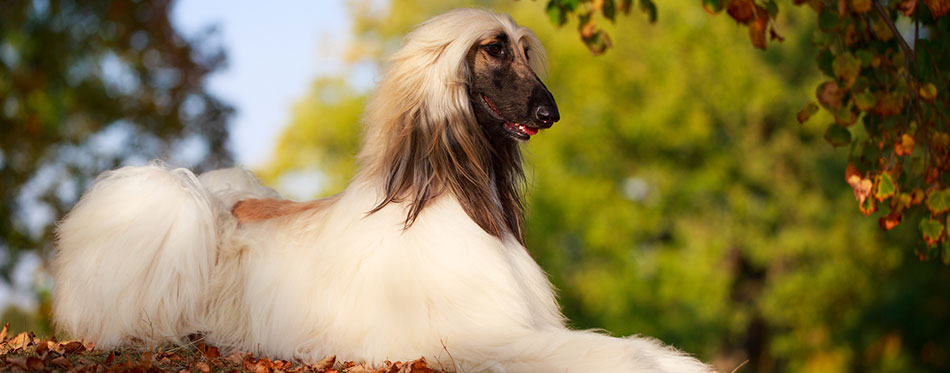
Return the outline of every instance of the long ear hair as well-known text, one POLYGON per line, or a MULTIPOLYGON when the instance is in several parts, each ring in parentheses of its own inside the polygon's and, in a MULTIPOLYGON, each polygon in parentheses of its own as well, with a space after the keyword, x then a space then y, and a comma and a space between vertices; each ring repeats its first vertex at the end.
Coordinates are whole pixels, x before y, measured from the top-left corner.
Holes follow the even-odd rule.
POLYGON ((528 44, 534 69, 543 71, 544 55, 539 42, 531 31, 517 26, 509 16, 476 9, 457 9, 426 21, 407 36, 403 48, 390 57, 389 68, 368 106, 365 118, 366 141, 359 158, 364 168, 361 175, 382 178, 384 182, 384 197, 371 213, 391 203, 409 202, 405 228, 409 228, 427 203, 446 192, 454 194, 468 215, 489 234, 502 238, 509 233, 522 242, 521 225, 522 206, 520 191, 524 178, 518 146, 514 141, 492 142, 485 130, 476 121, 468 91, 472 76, 467 56, 480 40, 506 32, 512 40, 528 44))

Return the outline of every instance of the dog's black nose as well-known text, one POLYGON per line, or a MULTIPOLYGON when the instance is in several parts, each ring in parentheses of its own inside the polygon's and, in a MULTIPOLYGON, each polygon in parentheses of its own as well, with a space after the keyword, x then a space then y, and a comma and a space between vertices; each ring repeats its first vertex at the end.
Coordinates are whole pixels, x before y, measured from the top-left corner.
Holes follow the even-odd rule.
POLYGON ((551 107, 543 105, 538 106, 535 114, 537 119, 541 122, 546 125, 550 125, 556 122, 560 119, 558 111, 556 107, 551 107))

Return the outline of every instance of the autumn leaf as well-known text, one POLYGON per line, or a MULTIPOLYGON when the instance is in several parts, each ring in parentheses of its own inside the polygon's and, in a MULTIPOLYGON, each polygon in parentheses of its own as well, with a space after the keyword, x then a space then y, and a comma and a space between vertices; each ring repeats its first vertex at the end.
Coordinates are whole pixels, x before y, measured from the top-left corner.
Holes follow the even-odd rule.
MULTIPOLYGON (((867 198, 859 203, 859 209, 865 216, 869 216, 877 210, 876 200, 873 198, 867 198)), ((869 184, 868 189, 869 191, 871 187, 869 184)))
MULTIPOLYGON (((868 178, 865 178, 857 169, 853 164, 849 164, 845 171, 847 183, 852 187, 855 197, 859 204, 859 206, 863 206, 870 195, 873 185, 872 181, 868 178)), ((866 211, 863 208, 862 211, 866 211)))
POLYGON ((851 0, 852 9, 857 13, 866 13, 870 11, 872 3, 871 0, 851 0))
POLYGON ((937 96, 937 90, 936 86, 932 83, 928 82, 924 84, 919 88, 919 94, 922 99, 929 101, 933 101, 937 96))
POLYGON ((851 135, 849 131, 845 128, 837 124, 831 124, 825 132, 824 137, 832 146, 837 147, 846 145, 851 143, 851 135))
POLYGON ((945 189, 935 190, 930 192, 927 197, 926 204, 932 214, 937 215, 950 210, 950 189, 944 188, 945 189))
POLYGON ((843 82, 846 89, 851 87, 860 73, 862 61, 852 53, 848 52, 836 56, 833 62, 832 67, 836 77, 843 82))
POLYGON ((727 13, 740 24, 747 24, 755 18, 755 8, 756 6, 752 0, 729 0, 729 3, 727 7, 727 13))
POLYGON ((842 101, 843 93, 837 83, 832 81, 827 81, 818 86, 816 92, 816 96, 819 102, 827 109, 837 109, 841 107, 842 101))
POLYGON ((80 341, 71 341, 69 342, 65 342, 61 344, 61 346, 65 354, 71 354, 84 351, 84 344, 80 341))
POLYGON ((51 364, 62 369, 68 370, 73 368, 74 364, 66 358, 61 356, 55 358, 50 361, 51 364))
POLYGON ((312 366, 315 371, 320 372, 329 369, 333 367, 336 361, 336 355, 331 355, 321 360, 312 366))
POLYGON ((835 122, 840 125, 844 127, 848 127, 852 125, 856 122, 859 114, 852 110, 850 106, 843 106, 834 112, 835 122))
POLYGON ((894 147, 895 154, 899 156, 911 154, 916 144, 914 138, 908 134, 903 134, 900 138, 900 142, 895 142, 894 147))
POLYGON ((819 111, 819 107, 813 102, 809 102, 797 115, 796 117, 799 123, 802 124, 819 111))
POLYGON ((922 0, 930 9, 934 19, 936 19, 945 15, 950 11, 950 0, 922 0))
POLYGON ((931 139, 931 143, 933 147, 939 150, 943 150, 950 146, 950 134, 941 132, 933 134, 931 139))
POLYGON ((903 216, 895 211, 890 214, 886 215, 879 218, 879 225, 884 231, 890 230, 897 226, 900 222, 902 217, 903 216))
POLYGON ((6 358, 7 362, 8 362, 22 369, 29 371, 39 371, 45 369, 46 365, 44 361, 38 357, 32 356, 16 356, 6 358))
POLYGON ((901 0, 898 4, 898 8, 901 13, 905 16, 911 16, 916 8, 917 0, 901 0))
POLYGON ((893 116, 899 114, 903 109, 904 104, 903 99, 898 93, 892 92, 887 93, 885 92, 879 92, 876 96, 876 102, 874 112, 883 116, 893 116))
MULTIPOLYGON (((768 18, 764 16, 762 17, 758 17, 748 25, 750 38, 753 45, 757 48, 762 49, 766 49, 767 40, 766 37, 766 31, 768 24, 768 18)), ((758 9, 762 9, 762 14, 764 14, 765 10, 757 6, 758 9)))
POLYGON ((871 110, 875 105, 875 98, 871 93, 867 92, 855 93, 852 98, 856 107, 861 111, 864 112, 871 110))
POLYGON ((923 235, 924 240, 930 245, 936 244, 940 239, 943 234, 944 229, 944 225, 939 221, 928 217, 924 217, 921 221, 919 225, 919 229, 923 235))
POLYGON ((875 197, 880 201, 884 201, 884 200, 893 196, 896 191, 896 186, 895 186, 893 178, 889 173, 885 172, 877 177, 875 197))
POLYGON ((703 7, 706 12, 712 15, 717 13, 722 10, 722 0, 703 0, 703 7))

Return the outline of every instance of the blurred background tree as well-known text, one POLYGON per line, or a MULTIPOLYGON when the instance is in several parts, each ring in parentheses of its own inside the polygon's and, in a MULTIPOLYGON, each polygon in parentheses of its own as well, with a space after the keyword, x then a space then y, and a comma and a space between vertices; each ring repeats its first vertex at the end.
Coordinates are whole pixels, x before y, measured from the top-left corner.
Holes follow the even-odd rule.
MULTIPOLYGON (((867 216, 881 210, 877 216, 880 227, 885 230, 893 229, 909 216, 911 223, 920 228, 920 239, 915 251, 921 259, 938 258, 950 266, 950 232, 944 227, 950 224, 950 133, 950 81, 943 72, 950 71, 950 25, 950 0, 900 0, 883 3, 877 0, 795 0, 794 4, 813 9, 819 28, 813 34, 812 43, 817 50, 816 65, 828 79, 817 87, 814 98, 835 120, 826 126, 824 137, 833 146, 850 146, 849 164, 844 177, 853 190, 860 210, 867 216)), ((594 54, 601 54, 611 46, 610 34, 597 26, 604 20, 614 22, 619 14, 629 14, 634 0, 547 0, 547 11, 553 23, 564 25, 571 16, 577 17, 577 28, 582 40, 594 54)), ((776 0, 702 0, 703 9, 713 15, 724 11, 739 24, 747 26, 751 44, 765 50, 768 40, 783 41, 774 22, 782 8, 776 0)), ((655 22, 658 10, 653 0, 637 0, 639 8, 655 22)), ((819 105, 810 100, 796 116, 803 123, 819 110, 819 105)))
MULTIPOLYGON (((920 240, 916 225, 901 224, 886 234, 857 210, 852 190, 843 182, 849 150, 829 146, 823 137, 834 114, 822 110, 801 127, 794 119, 822 81, 811 36, 820 28, 811 9, 791 6, 769 20, 787 40, 763 52, 749 47, 749 30, 723 17, 711 17, 696 0, 639 1, 656 7, 598 28, 611 37, 612 50, 596 58, 579 38, 576 16, 556 29, 546 1, 484 1, 363 0, 352 2, 353 34, 346 70, 338 76, 320 77, 301 99, 269 165, 258 171, 269 185, 280 186, 290 176, 320 174, 321 196, 339 192, 353 174, 361 130, 358 124, 370 86, 357 77, 382 70, 382 57, 395 49, 410 27, 437 13, 460 6, 487 7, 509 13, 538 34, 550 54, 550 75, 545 81, 558 101, 563 120, 524 146, 529 165, 527 247, 556 283, 565 312, 578 328, 603 328, 616 335, 643 333, 677 345, 728 372, 747 359, 743 372, 941 372, 950 370, 950 269, 936 261, 919 262, 912 249, 920 240)), ((168 2, 32 2, 5 2, 0 13, 0 98, 2 191, 0 233, 4 253, 49 246, 48 226, 33 227, 30 222, 58 219, 94 174, 117 165, 170 156, 175 163, 203 168, 226 162, 224 123, 231 109, 204 91, 204 78, 221 64, 220 48, 205 39, 185 41, 168 25, 168 2), (38 208, 48 219, 30 218, 38 208), (177 151, 197 148, 190 157, 177 151)))
MULTIPOLYGON (((885 235, 873 220, 864 220, 844 179, 849 150, 832 148, 824 139, 825 123, 835 119, 824 111, 801 127, 794 119, 822 79, 814 63, 817 53, 810 40, 818 25, 807 9, 788 7, 772 21, 788 41, 764 52, 750 48, 746 29, 709 16, 697 1, 669 0, 655 3, 658 20, 651 25, 650 13, 598 26, 612 37, 612 50, 596 58, 578 38, 578 27, 551 28, 544 2, 476 1, 436 2, 397 0, 381 11, 369 1, 354 3, 355 37, 350 54, 351 67, 382 66, 381 57, 399 47, 400 38, 415 24, 438 12, 461 6, 488 7, 513 14, 520 24, 533 28, 549 51, 551 70, 546 83, 557 98, 563 120, 524 146, 529 167, 527 246, 559 288, 564 311, 578 328, 603 328, 617 335, 639 333, 655 336, 715 363, 720 371, 729 372, 746 359, 750 362, 741 372, 934 372, 950 370, 950 298, 950 270, 937 262, 919 262, 912 249, 919 239, 915 226, 900 226, 885 235)), ((338 192, 352 174, 361 131, 351 123, 359 117, 367 92, 346 77, 318 80, 299 105, 264 176, 272 184, 288 173, 320 172, 324 177, 322 196, 338 192)))
POLYGON ((52 243, 52 222, 63 215, 98 173, 128 163, 142 163, 160 157, 174 164, 202 169, 227 165, 232 161, 226 146, 228 117, 233 109, 204 90, 205 77, 224 64, 224 52, 213 42, 211 30, 195 40, 185 40, 169 23, 170 1, 15 1, 0 4, 0 217, 0 273, 9 283, 11 270, 23 252, 34 252, 45 258, 52 243))

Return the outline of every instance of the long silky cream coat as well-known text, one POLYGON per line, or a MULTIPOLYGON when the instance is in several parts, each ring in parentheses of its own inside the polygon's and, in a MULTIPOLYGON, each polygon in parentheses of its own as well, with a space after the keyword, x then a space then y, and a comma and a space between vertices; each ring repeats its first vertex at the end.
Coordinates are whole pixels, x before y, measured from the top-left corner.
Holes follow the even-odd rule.
POLYGON ((385 196, 386 154, 399 145, 394 136, 409 126, 428 126, 435 137, 443 130, 438 125, 475 126, 466 89, 465 55, 480 40, 503 32, 520 43, 530 44, 538 62, 544 54, 533 34, 507 17, 482 10, 461 9, 430 19, 409 35, 368 107, 361 172, 346 190, 330 199, 306 204, 283 203, 275 192, 261 185, 252 173, 238 168, 213 171, 197 177, 185 169, 171 169, 159 163, 141 167, 128 167, 104 173, 58 227, 58 248, 54 262, 53 314, 56 324, 70 335, 93 341, 101 348, 179 341, 191 333, 203 333, 211 344, 280 358, 316 361, 328 355, 371 364, 424 357, 435 367, 463 371, 530 372, 709 372, 707 365, 648 338, 613 338, 596 332, 569 330, 556 302, 555 293, 545 274, 513 234, 491 235, 472 220, 449 187, 428 203, 406 229, 407 203, 395 201, 370 214, 385 196), (238 220, 231 211, 239 201, 250 199, 273 199, 271 209, 247 212, 255 219, 238 220), (407 123, 401 118, 417 118, 419 122, 407 123))

